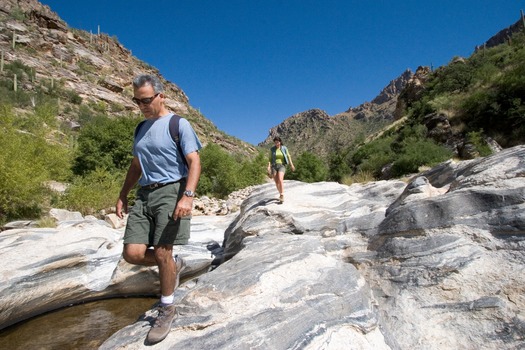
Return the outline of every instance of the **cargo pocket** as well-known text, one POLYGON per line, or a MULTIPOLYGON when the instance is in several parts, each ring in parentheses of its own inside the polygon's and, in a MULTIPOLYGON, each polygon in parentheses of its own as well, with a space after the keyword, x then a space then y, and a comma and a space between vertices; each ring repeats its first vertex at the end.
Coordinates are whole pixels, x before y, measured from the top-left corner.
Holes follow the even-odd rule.
POLYGON ((178 222, 177 233, 174 243, 176 245, 180 245, 187 244, 189 240, 190 236, 191 222, 191 214, 190 216, 186 216, 176 221, 178 222))

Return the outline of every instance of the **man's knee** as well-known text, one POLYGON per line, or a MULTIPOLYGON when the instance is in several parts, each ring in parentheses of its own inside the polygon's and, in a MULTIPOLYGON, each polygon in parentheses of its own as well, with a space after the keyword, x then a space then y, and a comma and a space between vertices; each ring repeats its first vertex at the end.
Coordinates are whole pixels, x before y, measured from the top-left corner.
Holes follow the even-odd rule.
POLYGON ((173 259, 173 252, 172 254, 173 248, 171 245, 160 245, 154 247, 155 259, 160 263, 167 261, 170 259, 173 259))
POLYGON ((124 246, 123 253, 123 257, 125 261, 131 264, 140 264, 143 262, 145 255, 145 251, 146 247, 142 245, 130 244, 125 244, 124 246))

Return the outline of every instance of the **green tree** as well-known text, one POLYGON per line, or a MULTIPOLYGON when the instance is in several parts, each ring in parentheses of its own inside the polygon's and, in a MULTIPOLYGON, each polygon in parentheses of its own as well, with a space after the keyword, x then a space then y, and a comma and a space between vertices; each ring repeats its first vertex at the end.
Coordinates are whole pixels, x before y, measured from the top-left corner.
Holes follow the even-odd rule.
POLYGON ((236 189, 236 175, 237 163, 235 159, 217 145, 213 143, 210 143, 201 150, 200 154, 202 171, 200 180, 197 191, 200 194, 216 195, 216 196, 223 198, 236 189))
POLYGON ((452 152, 444 147, 437 144, 431 140, 425 139, 410 138, 405 140, 403 147, 400 154, 393 163, 392 168, 392 176, 400 176, 412 173, 415 173, 419 171, 419 167, 425 165, 430 166, 434 166, 452 157, 452 152))
POLYGON ((294 164, 296 167, 296 172, 289 172, 288 178, 301 181, 310 183, 315 182, 325 181, 328 174, 328 168, 318 157, 311 153, 306 151, 294 160, 294 164))
POLYGON ((78 139, 78 146, 73 166, 74 173, 78 175, 84 175, 98 168, 105 169, 109 171, 120 171, 128 168, 132 158, 132 148, 134 131, 141 118, 137 117, 131 117, 111 118, 101 115, 96 117, 89 123, 82 127, 78 139))
MULTIPOLYGON (((0 221, 22 218, 35 218, 39 216, 49 197, 49 192, 45 185, 46 181, 53 180, 63 180, 69 176, 70 153, 68 147, 55 143, 45 132, 35 134, 13 127, 17 120, 10 108, 5 105, 0 108, 0 129, 3 135, 0 139, 0 181, 0 221)), ((45 129, 43 124, 41 129, 45 129)))
POLYGON ((341 183, 345 176, 351 173, 351 169, 348 163, 347 158, 348 154, 339 152, 330 154, 329 159, 329 164, 328 179, 331 181, 335 181, 341 183))
POLYGON ((253 159, 249 159, 236 157, 228 153, 215 143, 209 143, 200 152, 202 170, 197 192, 200 195, 206 195, 224 198, 229 194, 234 191, 248 186, 262 183, 265 175, 264 170, 267 159, 264 153, 260 153, 253 159))
POLYGON ((111 172, 105 169, 98 168, 82 176, 77 176, 73 181, 57 204, 70 210, 78 211, 85 215, 91 215, 95 214, 102 209, 106 209, 114 206, 122 184, 122 180, 125 175, 123 171, 119 172, 111 172))

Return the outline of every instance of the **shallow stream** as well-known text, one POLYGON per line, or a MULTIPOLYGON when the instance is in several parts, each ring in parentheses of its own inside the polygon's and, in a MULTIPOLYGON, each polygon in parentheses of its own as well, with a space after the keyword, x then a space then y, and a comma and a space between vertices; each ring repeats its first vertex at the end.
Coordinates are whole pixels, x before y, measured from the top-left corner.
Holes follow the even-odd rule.
POLYGON ((115 332, 135 322, 143 313, 151 308, 157 300, 156 298, 119 298, 115 299, 102 300, 73 306, 39 316, 4 329, 0 331, 0 348, 8 350, 29 349, 65 349, 96 349, 115 332))

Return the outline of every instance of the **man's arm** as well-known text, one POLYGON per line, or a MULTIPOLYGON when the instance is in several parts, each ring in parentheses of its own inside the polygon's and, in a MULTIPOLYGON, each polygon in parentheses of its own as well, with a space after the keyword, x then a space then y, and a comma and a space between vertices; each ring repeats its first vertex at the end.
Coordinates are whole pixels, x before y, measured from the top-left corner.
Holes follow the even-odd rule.
MULTIPOLYGON (((200 178, 201 170, 200 156, 197 150, 185 156, 188 164, 188 175, 185 189, 190 191, 195 192, 200 178)), ((193 207, 193 197, 190 197, 183 195, 181 199, 179 200, 176 209, 175 207, 174 217, 181 217, 190 215, 193 207)))
POLYGON ((141 176, 141 168, 140 163, 137 157, 134 157, 127 172, 126 177, 118 198, 116 206, 116 214, 119 218, 123 218, 123 214, 128 212, 128 202, 127 197, 133 186, 137 183, 141 176))

